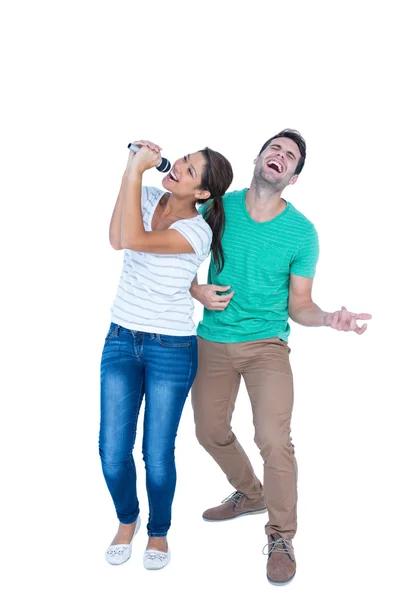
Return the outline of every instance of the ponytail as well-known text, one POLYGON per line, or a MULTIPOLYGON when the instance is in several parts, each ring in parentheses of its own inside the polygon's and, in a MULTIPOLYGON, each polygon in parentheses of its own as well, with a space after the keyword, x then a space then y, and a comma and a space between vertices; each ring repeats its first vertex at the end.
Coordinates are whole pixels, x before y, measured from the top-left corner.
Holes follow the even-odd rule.
POLYGON ((225 215, 222 198, 231 184, 233 179, 233 173, 231 164, 223 155, 207 147, 201 150, 206 163, 202 176, 201 189, 209 191, 212 201, 208 203, 203 216, 212 230, 213 236, 211 247, 212 257, 217 269, 217 273, 221 272, 224 266, 225 258, 222 246, 222 240, 225 224, 225 215))
POLYGON ((221 272, 224 266, 225 258, 222 246, 222 237, 225 225, 225 215, 222 198, 221 196, 216 196, 205 210, 204 217, 211 229, 213 234, 211 248, 212 257, 217 269, 217 273, 221 272))

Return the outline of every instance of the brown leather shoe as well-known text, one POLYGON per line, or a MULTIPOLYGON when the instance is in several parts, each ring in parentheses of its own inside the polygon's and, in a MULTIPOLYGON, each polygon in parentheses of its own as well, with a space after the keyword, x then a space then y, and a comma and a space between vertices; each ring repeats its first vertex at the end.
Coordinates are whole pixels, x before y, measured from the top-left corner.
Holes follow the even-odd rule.
POLYGON ((209 521, 219 521, 232 519, 240 516, 263 513, 267 510, 265 503, 264 497, 256 500, 249 499, 243 492, 235 491, 218 506, 206 510, 203 514, 203 519, 209 521))
POLYGON ((268 554, 267 571, 267 577, 270 583, 276 585, 283 585, 288 583, 294 578, 296 571, 296 564, 293 547, 291 540, 280 538, 277 536, 268 536, 269 542, 264 548, 262 553, 268 554), (267 548, 267 552, 263 551, 267 548))

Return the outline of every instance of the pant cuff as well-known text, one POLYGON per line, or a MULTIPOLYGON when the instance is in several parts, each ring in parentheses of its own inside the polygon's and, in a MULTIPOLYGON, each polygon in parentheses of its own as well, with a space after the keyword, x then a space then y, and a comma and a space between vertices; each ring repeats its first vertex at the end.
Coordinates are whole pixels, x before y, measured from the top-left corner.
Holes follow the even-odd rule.
POLYGON ((131 524, 136 521, 139 515, 139 510, 137 511, 131 515, 125 515, 121 516, 117 514, 120 523, 125 524, 131 524))

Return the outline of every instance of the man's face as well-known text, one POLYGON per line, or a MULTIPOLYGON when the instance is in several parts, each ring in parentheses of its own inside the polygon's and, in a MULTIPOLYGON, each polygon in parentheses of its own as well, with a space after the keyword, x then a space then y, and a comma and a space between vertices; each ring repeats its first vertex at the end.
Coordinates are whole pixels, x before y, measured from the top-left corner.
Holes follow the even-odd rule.
POLYGON ((278 190, 283 190, 288 184, 294 184, 299 176, 294 174, 300 158, 301 158, 300 150, 295 142, 289 138, 282 137, 274 139, 254 161, 255 165, 254 175, 256 179, 260 179, 266 181, 278 190))

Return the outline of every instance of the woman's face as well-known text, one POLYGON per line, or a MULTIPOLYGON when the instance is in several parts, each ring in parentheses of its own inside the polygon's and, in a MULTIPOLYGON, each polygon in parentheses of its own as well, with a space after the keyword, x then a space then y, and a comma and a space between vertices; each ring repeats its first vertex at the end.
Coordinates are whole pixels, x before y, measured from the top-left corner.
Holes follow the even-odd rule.
POLYGON ((198 152, 187 155, 177 160, 174 164, 169 174, 165 176, 162 182, 163 187, 176 196, 181 197, 192 197, 199 200, 210 197, 210 193, 204 190, 199 189, 201 182, 203 173, 206 163, 202 153, 198 152))

